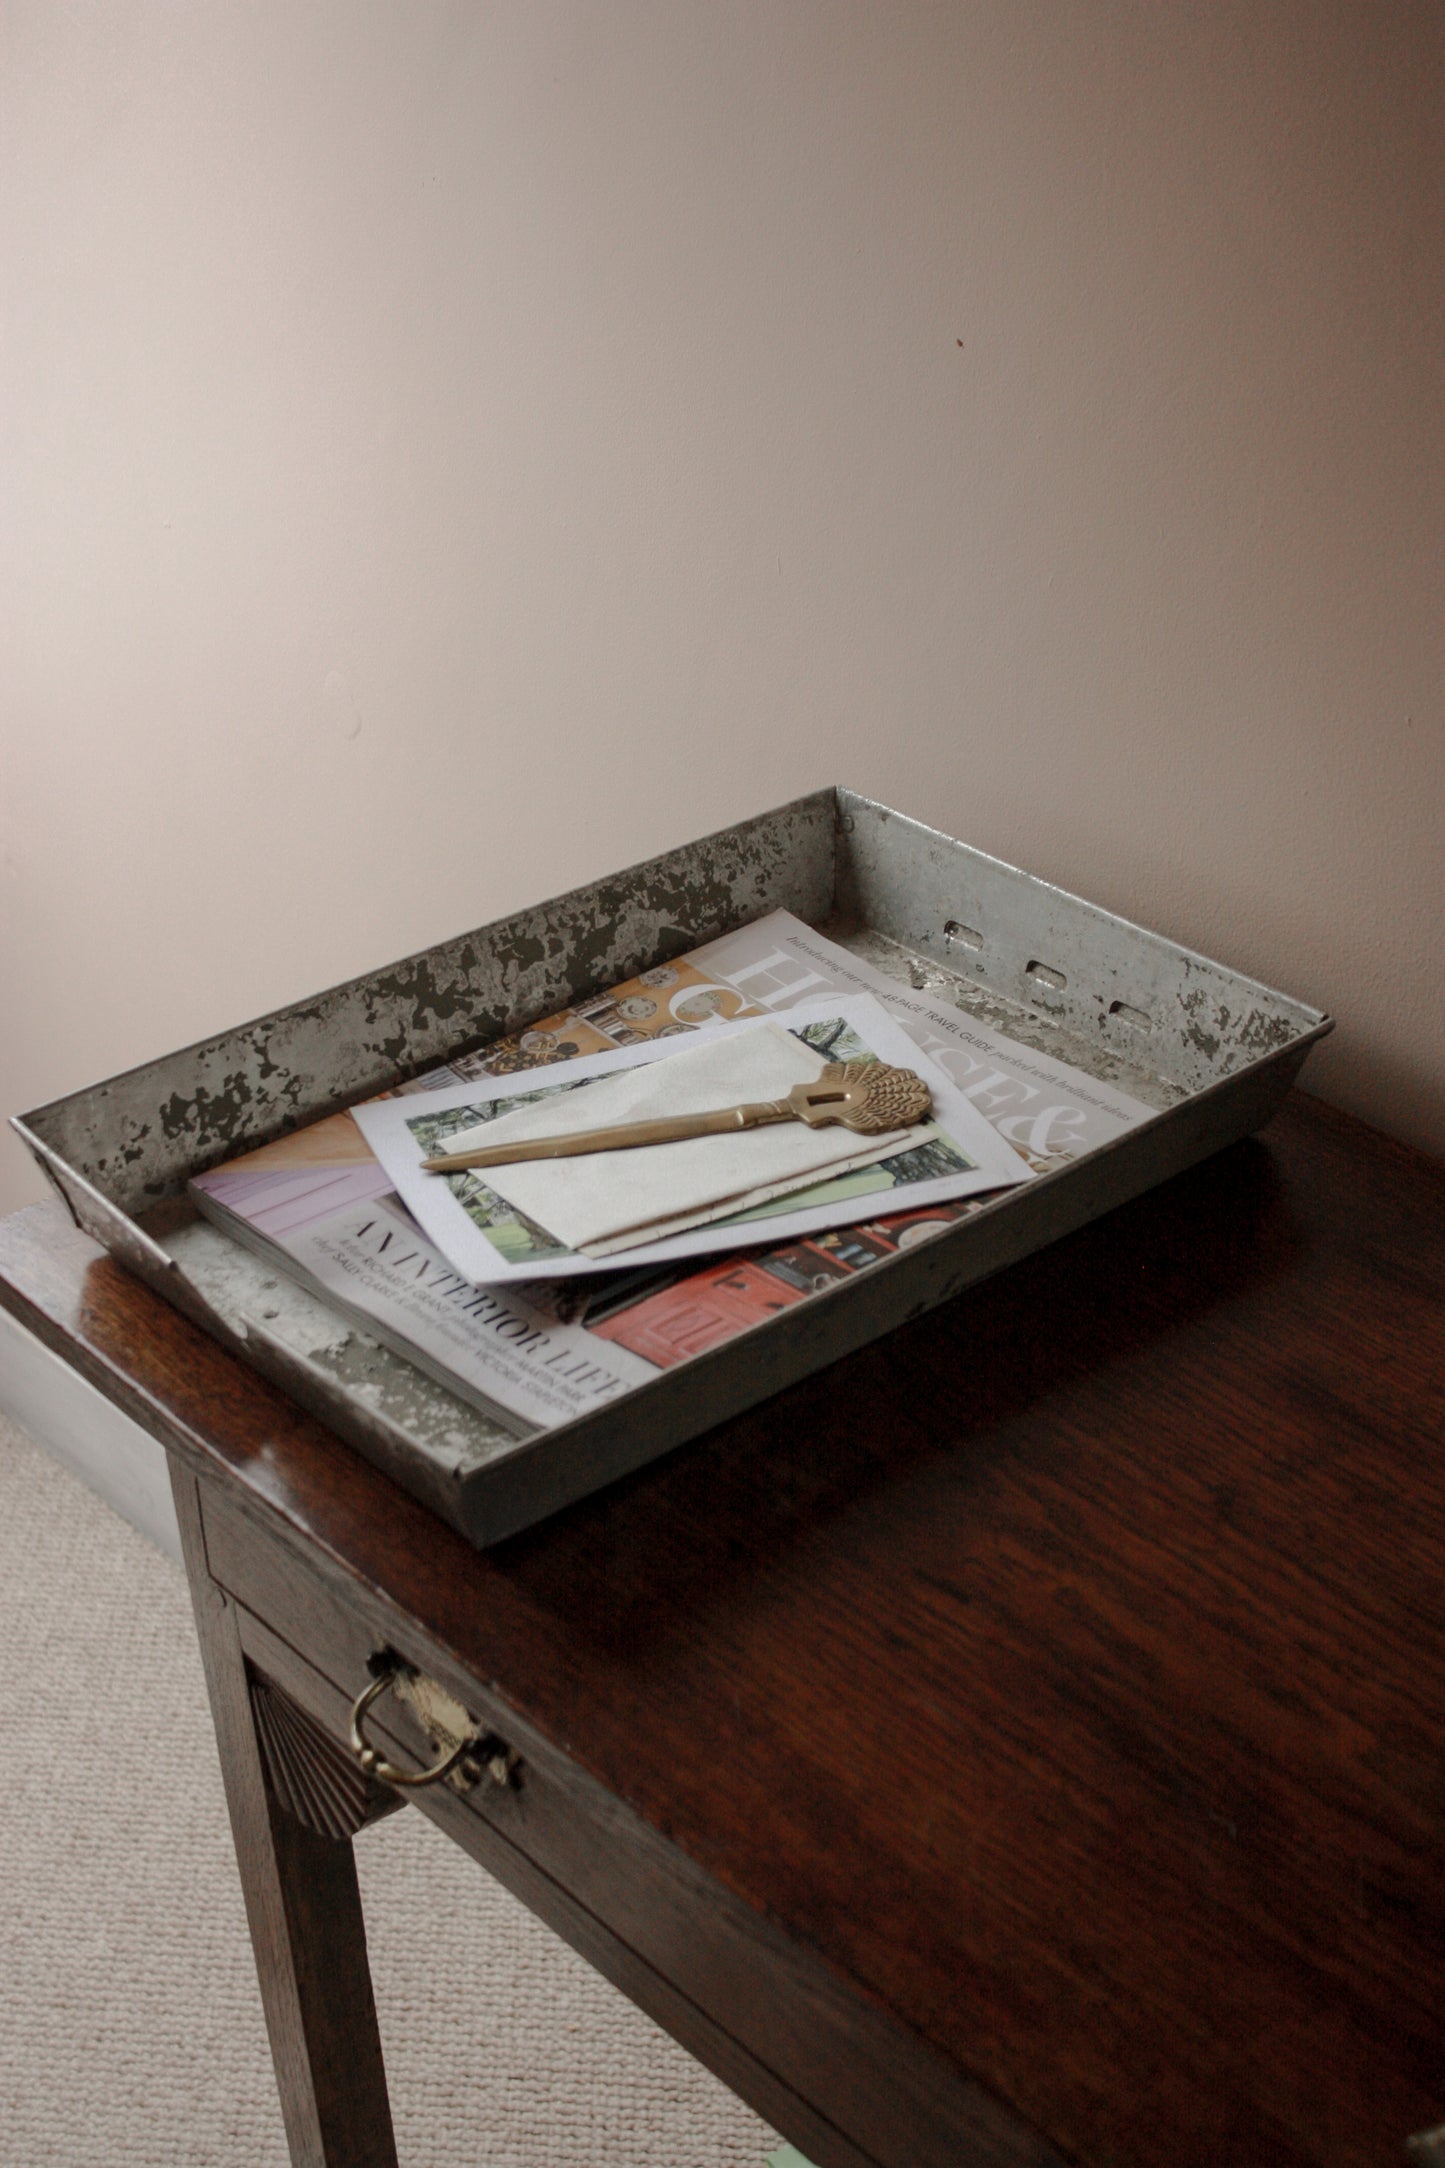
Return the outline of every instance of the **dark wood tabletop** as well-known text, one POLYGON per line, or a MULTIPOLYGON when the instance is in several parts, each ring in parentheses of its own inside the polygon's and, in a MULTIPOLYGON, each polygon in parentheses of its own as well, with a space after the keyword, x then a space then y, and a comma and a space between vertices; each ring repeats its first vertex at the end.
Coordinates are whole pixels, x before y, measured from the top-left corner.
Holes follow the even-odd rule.
POLYGON ((394 1605, 715 1887, 999 2106, 1026 2157, 1133 2168, 1351 2168, 1404 2162, 1407 2138, 1445 2123, 1445 1587, 1445 1170, 1298 1093, 1271 1128, 503 1547, 481 1555, 78 1235, 56 1206, 21 1213, 0 1228, 0 1300, 231 1499, 394 1605))

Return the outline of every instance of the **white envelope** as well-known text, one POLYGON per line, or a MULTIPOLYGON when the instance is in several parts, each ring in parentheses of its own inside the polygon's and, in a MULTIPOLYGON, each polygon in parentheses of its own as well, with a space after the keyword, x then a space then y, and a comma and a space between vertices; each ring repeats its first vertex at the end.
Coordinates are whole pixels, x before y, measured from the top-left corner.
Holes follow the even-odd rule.
MULTIPOLYGON (((783 1020, 787 1035, 816 1034, 818 1044, 798 1046, 803 1059, 874 1058, 919 1070, 934 1098, 933 1120, 904 1134, 906 1146, 832 1130, 850 1156, 807 1178, 801 1190, 754 1206, 732 1203, 679 1233, 658 1222, 641 1242, 615 1257, 564 1247, 491 1187, 495 1170, 448 1177, 425 1174, 421 1162, 434 1153, 452 1151, 464 1135, 480 1146, 495 1139, 512 1100, 525 1101, 540 1134, 597 1123, 598 1094, 606 1084, 671 1058, 675 1042, 656 1040, 500 1077, 411 1092, 358 1105, 353 1117, 411 1213, 461 1276, 478 1286, 615 1271, 624 1266, 683 1263, 747 1244, 791 1242, 890 1213, 924 1209, 1029 1179, 1028 1165, 871 996, 857 995, 792 1006, 783 1020)), ((688 1045, 699 1049, 757 1031, 756 1021, 701 1026, 688 1045)))
MULTIPOLYGON (((774 1199, 820 1178, 870 1163, 908 1142, 907 1127, 865 1137, 839 1124, 819 1128, 792 1119, 758 1128, 658 1145, 490 1167, 485 1178, 489 1187, 571 1249, 592 1256, 608 1255, 774 1199)), ((647 1066, 600 1079, 588 1088, 496 1119, 447 1139, 448 1153, 515 1142, 784 1097, 795 1084, 814 1081, 825 1066, 825 1058, 777 1023, 763 1022, 734 1036, 703 1041, 647 1066)))

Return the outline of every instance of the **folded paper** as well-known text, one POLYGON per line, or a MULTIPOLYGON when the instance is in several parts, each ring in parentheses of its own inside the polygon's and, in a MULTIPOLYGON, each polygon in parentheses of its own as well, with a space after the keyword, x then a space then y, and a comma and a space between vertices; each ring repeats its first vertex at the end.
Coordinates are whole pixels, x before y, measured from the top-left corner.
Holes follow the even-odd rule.
MULTIPOLYGON (((791 1121, 744 1131, 563 1159, 504 1164, 487 1170, 487 1186, 570 1249, 603 1257, 765 1203, 829 1176, 872 1163, 909 1141, 906 1127, 863 1138, 844 1128, 815 1129, 791 1121)), ((705 1112, 743 1102, 781 1098, 796 1084, 815 1081, 826 1058, 771 1021, 731 1036, 703 1041, 654 1064, 600 1079, 582 1093, 555 1098, 447 1137, 449 1154, 671 1115, 705 1112)))
MULTIPOLYGON (((670 1233, 665 1220, 651 1222, 647 1237, 616 1257, 568 1247, 489 1185, 494 1169, 441 1175, 423 1172, 423 1162, 450 1152, 462 1136, 487 1144, 503 1118, 533 1106, 547 1116, 538 1133, 556 1134, 558 1108, 574 1106, 568 1120, 591 1125, 600 1083, 674 1057, 678 1046, 670 1037, 559 1062, 546 1069, 427 1087, 356 1107, 355 1122, 409 1210, 463 1278, 477 1286, 573 1278, 631 1267, 680 1264, 733 1245, 804 1239, 887 1212, 931 1208, 1027 1179, 1025 1162, 871 995, 799 1003, 786 1013, 785 1030, 824 1061, 873 1061, 917 1071, 931 1094, 933 1118, 907 1131, 901 1148, 875 1137, 856 1138, 858 1147, 880 1156, 825 1168, 788 1192, 757 1205, 725 1207, 713 1218, 670 1233)), ((754 1033, 763 1019, 701 1025, 690 1046, 754 1033)))

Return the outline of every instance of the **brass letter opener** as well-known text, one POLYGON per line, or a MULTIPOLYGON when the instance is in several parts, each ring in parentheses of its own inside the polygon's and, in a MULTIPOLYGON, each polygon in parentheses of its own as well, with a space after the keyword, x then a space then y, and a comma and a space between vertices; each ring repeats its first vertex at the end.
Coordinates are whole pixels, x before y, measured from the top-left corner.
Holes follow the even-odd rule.
POLYGON ((657 1144, 746 1129, 787 1120, 799 1120, 815 1128, 836 1122, 865 1135, 911 1126, 927 1117, 931 1103, 928 1086, 912 1071, 869 1060, 827 1064, 815 1081, 794 1086, 784 1098, 699 1113, 660 1118, 546 1138, 537 1138, 436 1157, 423 1162, 423 1172, 449 1173, 538 1159, 546 1159, 657 1144))

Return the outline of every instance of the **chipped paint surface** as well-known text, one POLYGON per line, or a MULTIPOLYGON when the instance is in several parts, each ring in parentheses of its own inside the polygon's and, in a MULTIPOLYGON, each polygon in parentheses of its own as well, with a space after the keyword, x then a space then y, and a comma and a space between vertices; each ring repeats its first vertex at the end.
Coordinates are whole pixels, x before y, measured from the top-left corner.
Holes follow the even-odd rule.
POLYGON ((476 1047, 536 1016, 782 905, 814 920, 827 912, 832 894, 834 795, 827 791, 465 936, 39 1110, 26 1121, 41 1139, 127 1215, 174 1195, 190 1176, 466 1048, 476 1047))
POLYGON ((1065 1025, 925 957, 917 955, 870 928, 847 928, 835 922, 822 929, 885 974, 954 1006, 985 1025, 1026 1046, 1073 1066, 1159 1110, 1179 1103, 1187 1088, 1124 1057, 1113 1048, 1083 1037, 1065 1025))
POLYGON ((839 837, 838 908, 849 920, 917 955, 925 969, 943 969, 959 1006, 1043 1051, 1049 1051, 1163 1109, 1328 1025, 1319 1012, 1026 873, 843 790, 839 808, 852 825, 839 837), (951 926, 979 937, 977 945, 949 935, 951 926))
POLYGON ((449 1485, 460 1484, 472 1471, 517 1452, 519 1439, 346 1321, 333 1309, 198 1217, 170 1228, 163 1245, 231 1337, 244 1343, 253 1358, 269 1350, 274 1360, 260 1365, 294 1388, 293 1366, 331 1388, 354 1408, 365 1410, 379 1440, 392 1439, 398 1456, 418 1456, 449 1485))

